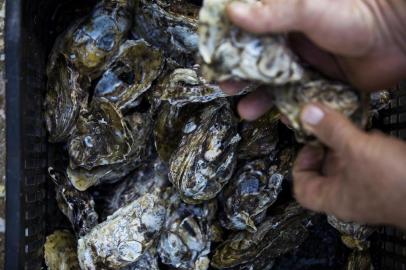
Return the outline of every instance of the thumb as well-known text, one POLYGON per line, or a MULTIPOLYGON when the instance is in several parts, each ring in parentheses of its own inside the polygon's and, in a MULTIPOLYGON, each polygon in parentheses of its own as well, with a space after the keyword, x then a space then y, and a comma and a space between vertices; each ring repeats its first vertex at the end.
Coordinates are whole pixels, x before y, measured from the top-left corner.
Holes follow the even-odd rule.
POLYGON ((357 141, 362 140, 363 136, 367 136, 345 116, 339 112, 320 104, 310 104, 303 108, 301 115, 301 122, 304 128, 320 140, 324 144, 330 148, 338 152, 346 150, 348 145, 356 139, 357 141))

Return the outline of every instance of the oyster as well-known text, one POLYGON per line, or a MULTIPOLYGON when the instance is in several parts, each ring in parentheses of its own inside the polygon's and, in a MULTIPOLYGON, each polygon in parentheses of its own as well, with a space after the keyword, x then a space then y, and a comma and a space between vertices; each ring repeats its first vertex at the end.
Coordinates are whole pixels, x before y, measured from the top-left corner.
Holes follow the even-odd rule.
POLYGON ((226 97, 226 95, 217 84, 208 82, 200 75, 200 66, 196 65, 192 68, 178 68, 168 75, 164 77, 162 81, 158 83, 156 95, 162 100, 167 101, 172 105, 181 106, 190 103, 203 103, 211 101, 220 97, 226 97))
POLYGON ((371 109, 374 111, 380 111, 380 110, 388 108, 391 102, 391 94, 390 92, 386 90, 384 90, 380 91, 374 92, 370 94, 370 101, 371 109))
POLYGON ((237 129, 237 122, 229 105, 226 101, 219 101, 204 108, 197 117, 190 118, 186 124, 183 130, 184 135, 178 148, 172 155, 170 162, 170 172, 169 179, 177 189, 184 201, 188 203, 198 203, 212 199, 217 195, 232 176, 236 162, 236 155, 237 145, 240 139, 237 129))
POLYGON ((193 58, 198 49, 197 18, 199 7, 193 4, 189 1, 181 0, 170 1, 154 0, 140 0, 137 4, 134 20, 133 34, 138 38, 142 38, 154 46, 165 49, 166 56, 174 59, 180 63, 185 65, 188 63, 193 62, 193 58))
POLYGON ((365 251, 353 250, 347 260, 347 264, 345 268, 345 270, 373 270, 374 268, 372 264, 371 256, 370 255, 368 251, 365 251))
POLYGON ((305 224, 309 221, 309 214, 296 203, 290 203, 281 213, 270 216, 258 226, 257 230, 254 234, 247 231, 240 232, 230 235, 229 238, 218 246, 212 258, 211 265, 218 269, 242 269, 246 268, 257 269, 261 268, 251 267, 257 263, 261 264, 265 261, 272 263, 273 259, 296 248, 304 242, 308 234, 305 224))
POLYGON ((270 164, 264 160, 254 160, 245 164, 232 178, 224 189, 223 194, 224 199, 222 201, 226 217, 224 223, 226 228, 240 230, 247 230, 254 233, 257 229, 256 224, 262 221, 267 210, 276 200, 282 188, 282 183, 284 176, 278 170, 278 166, 269 166, 270 164))
MULTIPOLYGON (((272 86, 272 92, 274 96, 276 105, 289 119, 293 127, 298 133, 298 141, 310 140, 300 123, 299 116, 301 109, 309 102, 319 102, 336 110, 348 116, 354 116, 354 120, 362 126, 364 118, 358 115, 358 109, 364 112, 358 95, 355 90, 346 85, 336 82, 325 80, 321 75, 314 72, 305 70, 300 64, 297 58, 286 45, 286 38, 282 35, 275 35, 261 36, 246 32, 231 24, 225 13, 226 5, 234 0, 205 0, 199 15, 199 50, 204 63, 203 70, 207 80, 225 80, 230 79, 239 80, 243 79, 253 81, 272 86)), ((243 0, 248 3, 255 3, 255 0, 243 0)))
POLYGON ((47 129, 49 133, 49 142, 61 142, 67 140, 74 128, 75 122, 81 109, 86 107, 88 97, 87 88, 91 81, 86 81, 86 77, 82 78, 78 71, 62 56, 55 59, 54 68, 47 68, 47 75, 48 79, 47 86, 47 91, 45 101, 45 118, 47 129))
POLYGON ((158 263, 158 257, 157 252, 155 248, 150 248, 134 263, 127 267, 119 269, 122 270, 160 270, 158 263))
POLYGON ((210 225, 216 213, 217 207, 215 200, 201 205, 188 205, 182 202, 178 194, 174 192, 168 199, 169 203, 169 207, 167 211, 167 215, 165 229, 161 235, 158 247, 158 252, 162 262, 177 269, 190 270, 188 269, 203 270, 208 269, 210 261, 208 257, 210 250, 211 242, 210 225))
MULTIPOLYGON (((164 102, 161 106, 155 122, 154 133, 155 146, 157 150, 159 157, 165 162, 169 162, 170 158, 172 154, 176 149, 180 143, 182 136, 182 131, 185 125, 191 114, 195 114, 195 111, 199 109, 193 104, 181 107, 173 106, 166 102, 164 102)), ((186 125, 186 130, 188 127, 186 125)))
POLYGON ((45 102, 45 115, 47 127, 50 135, 49 142, 61 142, 66 140, 69 136, 80 111, 86 109, 88 95, 87 91, 90 86, 91 80, 99 76, 106 66, 109 60, 116 52, 120 44, 129 31, 131 21, 133 5, 132 0, 125 1, 117 0, 111 1, 102 1, 96 6, 90 16, 73 23, 68 30, 59 36, 52 50, 47 68, 47 74, 48 78, 47 91, 45 102))
POLYGON ((65 174, 57 171, 56 172, 51 166, 49 169, 49 174, 56 185, 55 189, 56 191, 56 199, 58 206, 61 211, 70 221, 75 232, 80 236, 87 234, 90 230, 98 224, 98 215, 94 208, 95 203, 91 195, 86 192, 81 192, 74 188, 65 174))
POLYGON ((364 225, 352 222, 346 222, 342 221, 331 215, 328 215, 328 223, 340 232, 342 235, 341 239, 346 246, 352 249, 357 249, 361 251, 366 249, 369 247, 369 243, 368 238, 375 230, 374 228, 367 225, 364 225))
POLYGON ((72 137, 68 143, 68 149, 72 168, 81 167, 89 170, 98 166, 115 164, 123 162, 130 153, 133 142, 132 135, 122 115, 114 105, 104 98, 98 98, 93 100, 90 109, 87 113, 80 116, 76 124, 76 129, 72 137))
POLYGON ((242 138, 239 145, 238 154, 238 159, 247 159, 249 160, 269 155, 273 152, 275 152, 277 144, 279 140, 278 132, 279 114, 275 109, 271 109, 269 112, 257 120, 251 122, 247 121, 242 122, 240 129, 240 133, 242 138))
POLYGON ((110 185, 106 187, 107 191, 107 194, 103 194, 103 207, 99 207, 102 209, 102 218, 112 214, 118 209, 127 205, 145 194, 155 192, 164 189, 169 184, 168 177, 168 168, 160 159, 155 159, 148 162, 142 164, 142 165, 132 172, 122 180, 112 186, 110 185))
POLYGON ((73 234, 66 230, 58 230, 47 236, 44 246, 44 250, 45 264, 47 265, 47 269, 52 270, 75 270, 79 269, 79 265, 77 255, 76 240, 73 234))
POLYGON ((153 244, 155 240, 159 235, 165 220, 166 209, 157 194, 146 194, 130 204, 118 210, 105 221, 96 226, 90 233, 79 239, 78 244, 78 252, 81 269, 115 269, 127 266, 137 261, 153 244))
POLYGON ((158 77, 162 69, 164 60, 161 51, 155 48, 151 47, 148 43, 143 40, 128 40, 121 46, 117 55, 112 61, 111 65, 104 73, 95 88, 94 96, 99 97, 104 97, 114 104, 122 110, 138 105, 137 98, 151 87, 152 82, 158 77))

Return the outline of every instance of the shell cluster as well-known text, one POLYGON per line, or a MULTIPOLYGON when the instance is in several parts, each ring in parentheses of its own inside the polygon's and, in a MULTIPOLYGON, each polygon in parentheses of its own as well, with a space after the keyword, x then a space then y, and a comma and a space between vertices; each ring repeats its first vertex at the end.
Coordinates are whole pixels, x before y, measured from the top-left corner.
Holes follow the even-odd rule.
MULTIPOLYGON (((228 1, 166 0, 100 0, 88 14, 71 23, 58 37, 50 54, 47 69, 48 81, 45 102, 45 117, 53 154, 50 160, 49 177, 54 184, 56 201, 62 221, 53 225, 56 230, 48 236, 45 246, 45 262, 49 269, 114 269, 137 270, 179 269, 186 270, 227 269, 285 269, 286 262, 297 261, 297 269, 328 269, 336 258, 349 257, 348 269, 367 263, 369 229, 353 224, 343 224, 330 216, 329 221, 337 230, 327 225, 326 217, 301 208, 291 195, 291 168, 299 147, 294 134, 308 140, 296 118, 303 104, 320 99, 350 116, 361 107, 358 96, 345 85, 329 81, 305 69, 286 45, 284 36, 260 37, 246 33, 231 25, 223 10, 228 1), (275 89, 276 106, 261 118, 252 123, 239 119, 235 109, 239 98, 261 84, 271 85, 275 89), (236 96, 229 96, 222 92, 216 80, 231 78, 248 79, 252 82, 236 96), (280 123, 280 112, 287 114, 293 125, 294 132, 280 123), (336 243, 337 248, 322 248, 324 239, 336 243), (311 255, 308 250, 316 245, 321 247, 311 255), (350 257, 346 245, 355 250, 350 257)), ((374 98, 374 116, 387 100, 383 94, 374 98)))

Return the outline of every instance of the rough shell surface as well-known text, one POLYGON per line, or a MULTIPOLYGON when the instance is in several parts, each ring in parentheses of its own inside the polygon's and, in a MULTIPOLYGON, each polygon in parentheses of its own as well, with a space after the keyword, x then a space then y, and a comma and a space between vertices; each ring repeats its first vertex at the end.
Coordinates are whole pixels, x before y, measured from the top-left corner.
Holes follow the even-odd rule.
POLYGON ((94 209, 95 203, 92 196, 88 193, 79 191, 75 188, 73 186, 68 179, 65 173, 56 171, 52 168, 49 168, 49 172, 50 176, 55 183, 56 199, 58 206, 61 211, 70 221, 75 232, 80 236, 87 234, 90 230, 98 224, 98 215, 94 209))
POLYGON ((152 45, 163 49, 167 57, 170 57, 182 65, 186 65, 193 62, 194 56, 198 49, 197 18, 199 7, 194 5, 187 1, 171 1, 149 0, 138 0, 134 21, 134 26, 132 30, 133 34, 138 38, 143 38, 152 45))
POLYGON ((79 269, 79 265, 77 255, 76 240, 74 235, 68 231, 64 230, 58 230, 47 236, 44 246, 44 251, 45 263, 49 270, 75 270, 79 269))
POLYGON ((146 194, 125 207, 118 210, 105 221, 96 226, 90 233, 79 239, 78 244, 78 252, 81 269, 116 269, 127 266, 135 262, 153 245, 155 240, 159 235, 165 220, 166 210, 157 194, 146 194))
POLYGON ((169 189, 172 193, 168 199, 168 207, 165 228, 160 238, 158 248, 158 252, 162 262, 176 269, 185 269, 204 270, 208 269, 210 261, 208 256, 210 251, 211 243, 211 237, 210 230, 217 208, 215 201, 198 205, 189 205, 182 202, 179 196, 173 189, 169 189))
POLYGON ((275 258, 299 246, 307 238, 307 230, 305 225, 308 221, 310 215, 296 203, 292 203, 283 209, 281 213, 270 216, 259 225, 256 232, 252 233, 244 231, 229 235, 229 238, 218 246, 212 258, 212 266, 218 269, 240 269, 234 267, 241 267, 246 264, 250 264, 257 260, 266 260, 270 262, 275 258))
POLYGON ((160 270, 158 262, 158 257, 157 253, 156 248, 153 247, 148 250, 134 263, 127 267, 120 269, 121 270, 160 270))
POLYGON ((345 270, 373 270, 374 268, 372 263, 371 256, 368 250, 366 251, 353 250, 347 260, 347 265, 345 266, 345 270))
POLYGON ((227 228, 237 230, 247 230, 253 232, 257 230, 256 224, 261 222, 266 211, 276 200, 282 188, 282 183, 285 176, 278 171, 277 165, 273 166, 264 160, 256 160, 247 163, 234 175, 225 188, 223 192, 224 199, 219 200, 223 202, 223 206, 226 218, 224 222, 227 228))
POLYGON ((367 225, 360 224, 353 222, 345 222, 336 218, 335 216, 329 215, 328 218, 328 223, 336 229, 342 234, 342 239, 345 245, 353 249, 363 250, 369 247, 368 237, 375 231, 375 228, 367 225))
POLYGON ((136 106, 139 102, 138 98, 151 87, 152 84, 161 72, 164 64, 164 59, 161 51, 153 47, 143 40, 129 40, 121 45, 118 53, 111 62, 110 65, 96 85, 94 95, 98 97, 104 97, 116 105, 122 110, 136 106))
POLYGON ((204 108, 197 117, 193 117, 188 120, 184 127, 182 140, 178 148, 171 158, 170 163, 170 180, 174 185, 180 194, 183 200, 188 203, 198 203, 212 199, 217 195, 232 176, 236 162, 236 153, 237 147, 240 137, 237 131, 237 123, 228 103, 219 101, 204 108))

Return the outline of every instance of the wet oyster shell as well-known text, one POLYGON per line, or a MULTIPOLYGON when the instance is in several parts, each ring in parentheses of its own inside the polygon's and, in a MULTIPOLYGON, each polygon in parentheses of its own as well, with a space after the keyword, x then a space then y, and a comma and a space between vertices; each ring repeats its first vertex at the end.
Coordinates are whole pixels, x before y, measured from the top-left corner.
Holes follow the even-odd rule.
POLYGON ((68 150, 72 168, 81 167, 89 170, 98 166, 115 164, 123 162, 130 153, 133 142, 133 138, 128 126, 119 110, 111 103, 107 99, 101 98, 96 98, 92 100, 91 107, 87 113, 80 116, 76 124, 76 129, 68 143, 68 150))
POLYGON ((187 270, 189 269, 202 270, 208 269, 210 261, 208 255, 210 251, 211 241, 210 227, 217 210, 217 206, 215 200, 201 205, 188 205, 182 202, 178 194, 172 191, 172 195, 168 199, 169 204, 168 207, 165 228, 160 237, 158 248, 158 252, 162 262, 175 268, 187 270))
POLYGON ((79 239, 78 244, 78 251, 79 261, 81 269, 115 269, 127 266, 137 261, 153 245, 154 241, 159 235, 165 220, 166 209, 157 194, 146 194, 125 207, 118 210, 105 221, 96 226, 90 233, 79 239))
POLYGON ((303 209, 296 203, 291 203, 283 209, 281 213, 270 216, 259 225, 255 233, 251 233, 247 231, 238 232, 229 236, 229 238, 218 246, 213 255, 211 265, 218 269, 245 269, 249 267, 258 260, 258 264, 265 260, 271 264, 273 259, 297 247, 304 242, 308 234, 305 224, 309 221, 309 213, 303 209))
POLYGON ((183 129, 188 119, 198 111, 198 107, 193 104, 181 107, 175 106, 170 105, 168 102, 164 102, 160 107, 157 117, 155 121, 154 132, 154 136, 155 146, 159 156, 165 163, 169 162, 171 156, 175 151, 179 145, 182 138, 183 133, 183 129))
POLYGON ((163 101, 168 101, 171 105, 182 106, 189 103, 206 103, 218 98, 227 96, 217 84, 208 82, 201 76, 199 65, 196 65, 192 68, 178 68, 174 70, 168 75, 164 77, 162 81, 158 82, 155 94, 163 101))
POLYGON ((188 203, 200 203, 212 199, 217 195, 232 176, 236 162, 236 155, 237 145, 240 139, 237 129, 237 123, 228 103, 224 101, 219 101, 204 108, 197 117, 190 118, 184 127, 183 131, 184 135, 178 148, 172 155, 170 162, 170 172, 169 179, 174 185, 180 194, 183 200, 188 203))
POLYGON ((376 229, 370 226, 353 222, 346 222, 338 219, 332 215, 328 215, 328 223, 336 229, 342 234, 342 240, 344 244, 348 247, 352 249, 357 249, 361 251, 369 248, 369 244, 368 238, 376 229))
MULTIPOLYGON (((303 142, 312 140, 304 130, 301 125, 299 118, 301 109, 310 102, 319 102, 348 116, 352 116, 353 120, 360 125, 365 125, 365 108, 363 103, 355 90, 346 85, 340 83, 326 80, 319 74, 304 69, 299 63, 297 58, 287 46, 285 35, 273 35, 261 36, 246 32, 232 25, 226 14, 226 5, 235 0, 205 0, 199 15, 199 51, 204 63, 203 71, 208 81, 217 80, 221 81, 229 79, 254 81, 268 85, 273 86, 272 92, 274 96, 276 106, 287 116, 297 133, 298 141, 303 142)), ((255 3, 255 0, 243 0, 248 3, 255 3)))
POLYGON ((77 256, 76 240, 73 234, 66 230, 58 230, 47 236, 44 246, 44 254, 45 262, 47 269, 52 270, 75 270, 79 269, 79 264, 77 256))
POLYGON ((101 204, 102 214, 101 213, 102 220, 113 213, 120 208, 125 206, 142 196, 148 193, 156 192, 162 190, 169 185, 168 174, 168 168, 160 159, 154 159, 141 165, 122 180, 113 185, 109 185, 105 187, 106 191, 102 190, 102 201, 97 202, 101 204))
POLYGON ((275 152, 277 144, 279 140, 278 127, 279 119, 279 115, 278 111, 274 108, 257 120, 253 121, 243 121, 240 125, 240 133, 242 138, 238 148, 238 159, 244 159, 251 160, 256 158, 263 157, 267 156, 274 152, 275 152))
POLYGON ((392 96, 390 92, 386 90, 382 90, 380 91, 374 92, 370 94, 370 101, 371 109, 374 111, 379 111, 383 109, 385 109, 389 107, 391 102, 391 96, 392 96))
POLYGON ((134 263, 127 267, 119 269, 122 270, 160 270, 158 262, 158 257, 157 253, 156 248, 150 248, 134 263))
POLYGON ((87 234, 90 230, 98 224, 98 215, 94 209, 95 203, 92 196, 88 193, 79 191, 73 187, 66 175, 63 172, 56 171, 51 166, 49 169, 49 174, 55 184, 56 198, 57 203, 60 210, 70 221, 75 232, 80 236, 87 234))
POLYGON ((197 20, 197 15, 199 7, 192 4, 188 1, 171 1, 149 0, 140 0, 137 4, 134 20, 134 26, 132 30, 133 34, 138 38, 142 38, 154 46, 164 49, 166 56, 171 58, 184 65, 193 62, 194 56, 198 49, 197 20))
POLYGON ((64 57, 61 56, 55 59, 54 68, 46 70, 48 79, 47 86, 47 91, 45 101, 45 120, 49 136, 48 140, 51 142, 61 142, 67 140, 74 128, 75 122, 81 109, 86 107, 88 97, 87 88, 90 83, 87 77, 82 77, 79 73, 64 57))
POLYGON ((104 97, 116 105, 119 109, 124 110, 134 106, 138 104, 137 98, 150 88, 154 80, 158 77, 162 70, 164 61, 161 51, 153 47, 143 40, 129 40, 120 46, 119 52, 112 61, 109 67, 104 73, 95 88, 94 96, 99 97, 104 97))
POLYGON ((237 230, 247 230, 254 233, 257 229, 256 225, 263 220, 265 212, 276 200, 282 189, 282 183, 284 179, 284 175, 279 172, 277 166, 272 166, 264 160, 254 160, 245 164, 233 177, 223 191, 223 197, 222 202, 226 218, 223 222, 226 228, 237 230))

